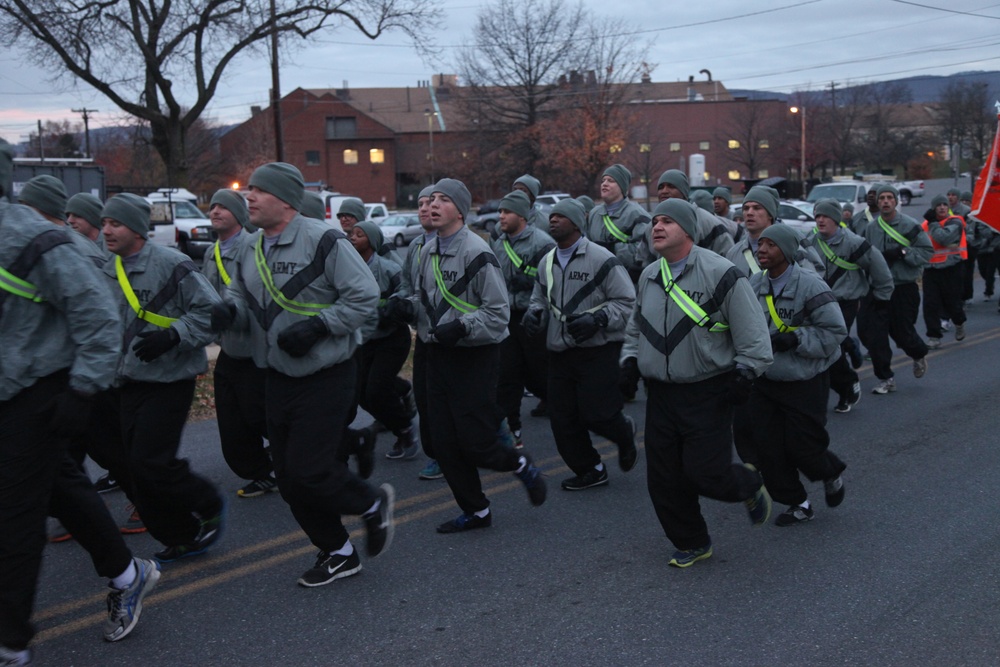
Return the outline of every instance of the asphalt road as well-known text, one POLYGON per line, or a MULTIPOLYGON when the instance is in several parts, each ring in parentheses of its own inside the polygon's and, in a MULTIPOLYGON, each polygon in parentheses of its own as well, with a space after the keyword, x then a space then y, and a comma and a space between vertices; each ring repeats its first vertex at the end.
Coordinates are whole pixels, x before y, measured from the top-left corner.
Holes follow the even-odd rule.
MULTIPOLYGON (((863 399, 849 415, 829 414, 832 447, 847 463, 845 504, 831 511, 822 504, 822 484, 808 485, 817 509, 815 521, 802 526, 750 528, 743 506, 703 501, 716 555, 683 571, 666 566, 672 549, 659 527, 646 494, 644 457, 627 476, 618 470, 612 445, 599 441, 612 473, 609 487, 575 493, 561 492, 557 482, 569 474, 556 453, 547 420, 525 417, 525 442, 549 478, 550 496, 544 507, 532 508, 520 483, 508 474, 482 473, 495 513, 493 528, 460 535, 437 535, 435 526, 459 513, 444 482, 417 481, 423 461, 378 463, 373 482, 390 481, 397 489, 397 532, 390 552, 365 564, 361 574, 315 590, 298 587, 295 579, 314 562, 314 551, 277 494, 246 500, 234 496, 240 483, 222 462, 214 420, 189 425, 181 453, 232 497, 228 533, 208 555, 168 566, 132 637, 113 645, 101 640, 105 590, 84 552, 74 541, 47 547, 36 607, 36 655, 41 665, 461 665, 558 664, 859 665, 997 664, 1000 657, 997 492, 1000 476, 996 401, 1000 393, 1000 320, 996 302, 982 303, 980 281, 963 343, 952 340, 930 354, 928 375, 914 380, 907 357, 896 356, 898 392, 874 397, 870 365, 862 368, 863 399)), ((126 536, 135 553, 147 557, 158 548, 150 536, 126 536)), ((125 519, 123 495, 105 494, 114 516, 125 519)), ((626 407, 642 429, 644 402, 640 398, 626 407)), ((389 437, 380 437, 379 454, 389 449, 389 437)), ((351 533, 364 543, 358 522, 351 533)))

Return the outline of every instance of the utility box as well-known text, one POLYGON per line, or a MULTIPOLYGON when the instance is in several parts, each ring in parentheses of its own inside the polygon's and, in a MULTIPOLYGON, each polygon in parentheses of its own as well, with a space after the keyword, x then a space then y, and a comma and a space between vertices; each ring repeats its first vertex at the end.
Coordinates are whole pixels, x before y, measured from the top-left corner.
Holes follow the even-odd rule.
POLYGON ((68 160, 56 159, 43 161, 36 158, 14 158, 13 191, 16 198, 25 183, 35 176, 44 175, 51 175, 63 182, 69 197, 82 192, 92 194, 105 201, 106 195, 104 167, 90 163, 90 160, 68 160))
POLYGON ((698 153, 689 155, 689 164, 688 175, 690 187, 705 186, 705 155, 698 153))

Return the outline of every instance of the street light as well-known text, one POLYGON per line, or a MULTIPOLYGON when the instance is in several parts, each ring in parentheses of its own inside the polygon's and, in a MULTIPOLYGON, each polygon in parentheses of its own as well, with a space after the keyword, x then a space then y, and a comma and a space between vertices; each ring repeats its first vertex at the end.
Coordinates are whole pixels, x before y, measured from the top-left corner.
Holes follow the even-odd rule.
POLYGON ((435 170, 434 157, 433 130, 433 123, 434 119, 437 115, 436 111, 432 112, 428 107, 424 113, 428 120, 429 146, 429 158, 431 165, 431 184, 433 185, 435 181, 434 174, 435 170))
POLYGON ((793 106, 789 109, 792 114, 800 114, 801 124, 800 149, 800 168, 799 172, 802 183, 802 198, 804 199, 806 195, 806 180, 805 176, 806 156, 806 109, 804 103, 801 107, 793 106))

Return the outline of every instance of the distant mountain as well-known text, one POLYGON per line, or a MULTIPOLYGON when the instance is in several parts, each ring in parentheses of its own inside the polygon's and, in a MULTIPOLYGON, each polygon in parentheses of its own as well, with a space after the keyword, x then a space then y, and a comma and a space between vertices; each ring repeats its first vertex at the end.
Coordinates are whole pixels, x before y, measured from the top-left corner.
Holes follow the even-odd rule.
MULTIPOLYGON (((910 90, 913 101, 918 103, 937 102, 945 88, 954 81, 983 82, 989 86, 989 99, 994 100, 1000 99, 1000 71, 977 71, 958 73, 946 76, 924 75, 892 80, 891 82, 899 82, 905 84, 910 90)), ((751 99, 771 99, 786 100, 791 96, 787 93, 744 89, 728 89, 734 97, 745 97, 751 99)), ((837 91, 851 89, 839 87, 837 91)))

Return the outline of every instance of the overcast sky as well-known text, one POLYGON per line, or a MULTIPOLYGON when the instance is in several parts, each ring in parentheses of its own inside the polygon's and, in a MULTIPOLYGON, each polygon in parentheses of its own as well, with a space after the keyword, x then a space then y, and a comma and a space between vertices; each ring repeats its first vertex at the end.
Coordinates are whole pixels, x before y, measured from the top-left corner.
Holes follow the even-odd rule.
MULTIPOLYGON (((643 0, 584 0, 584 7, 600 16, 612 9, 635 26, 636 38, 653 41, 649 61, 658 65, 651 75, 654 81, 681 81, 706 69, 727 87, 787 92, 828 86, 832 80, 840 85, 921 75, 942 75, 971 70, 1000 70, 1000 4, 982 0, 757 0, 706 0, 696 3, 643 0)), ((471 41, 477 10, 489 0, 444 0, 444 19, 432 28, 441 53, 435 62, 423 62, 401 33, 389 33, 373 43, 347 28, 325 31, 283 58, 280 87, 285 94, 299 87, 341 87, 345 80, 351 88, 413 86, 437 72, 456 72, 454 61, 460 46, 471 41)), ((0 53, 0 136, 14 142, 23 141, 39 120, 81 119, 69 109, 85 107, 98 110, 91 127, 119 122, 122 114, 108 101, 88 87, 52 82, 50 74, 21 64, 17 51, 0 53)), ((251 105, 266 106, 271 77, 266 56, 235 62, 206 117, 226 124, 247 119, 251 105)))

